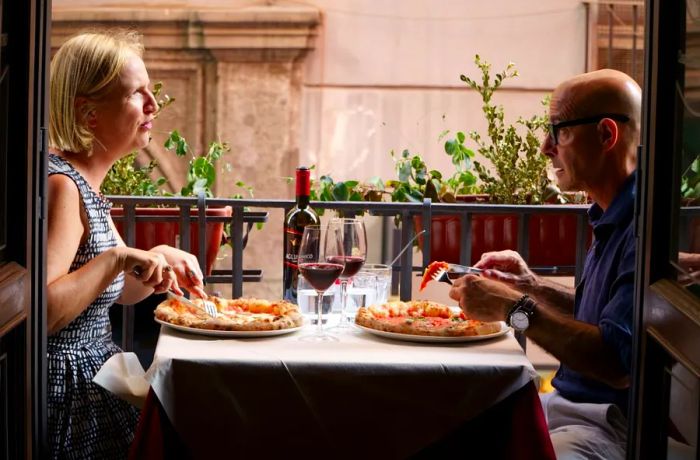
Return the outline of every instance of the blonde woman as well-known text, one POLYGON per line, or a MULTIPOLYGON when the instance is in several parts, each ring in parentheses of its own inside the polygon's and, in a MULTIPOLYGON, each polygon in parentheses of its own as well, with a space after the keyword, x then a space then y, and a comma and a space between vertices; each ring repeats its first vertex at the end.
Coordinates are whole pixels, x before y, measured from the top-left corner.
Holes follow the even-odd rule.
POLYGON ((53 458, 126 458, 138 415, 136 409, 91 382, 93 376, 109 357, 121 350, 112 342, 108 311, 114 303, 132 304, 155 292, 176 291, 183 287, 203 297, 201 272, 194 256, 171 247, 161 246, 145 251, 126 247, 116 231, 109 212, 111 205, 98 191, 111 165, 130 152, 146 146, 157 104, 150 90, 150 81, 142 59, 143 48, 138 35, 132 32, 82 33, 70 39, 58 50, 51 64, 50 138, 47 261, 48 383, 49 441, 53 458))

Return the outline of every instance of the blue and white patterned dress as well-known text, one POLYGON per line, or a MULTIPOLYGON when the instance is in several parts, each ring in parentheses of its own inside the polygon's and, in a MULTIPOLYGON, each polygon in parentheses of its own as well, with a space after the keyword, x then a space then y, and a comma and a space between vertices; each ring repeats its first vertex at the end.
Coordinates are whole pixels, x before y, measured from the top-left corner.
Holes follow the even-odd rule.
MULTIPOLYGON (((108 311, 121 294, 124 286, 124 276, 122 272, 82 313, 63 329, 48 338, 48 427, 51 458, 60 459, 101 459, 126 458, 133 437, 138 415, 138 410, 92 382, 93 377, 108 358, 122 350, 113 342, 108 311)), ((49 154, 49 175, 62 173, 74 181, 80 193, 89 224, 89 234, 85 243, 80 246, 70 268, 71 273, 101 253, 115 246, 117 242, 109 224, 110 203, 93 191, 85 179, 65 160, 55 155, 49 154)))

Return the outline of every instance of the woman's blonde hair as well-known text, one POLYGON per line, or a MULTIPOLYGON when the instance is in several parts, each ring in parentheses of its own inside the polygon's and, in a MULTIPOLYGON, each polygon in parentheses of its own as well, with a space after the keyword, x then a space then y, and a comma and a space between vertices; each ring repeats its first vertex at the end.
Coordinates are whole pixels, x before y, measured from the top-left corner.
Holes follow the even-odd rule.
POLYGON ((118 77, 131 52, 142 58, 143 48, 140 34, 126 30, 111 30, 102 32, 90 32, 82 33, 67 40, 59 49, 52 60, 50 70, 50 109, 49 142, 50 147, 63 151, 74 152, 91 152, 94 138, 86 123, 87 116, 94 107, 94 102, 99 100, 107 94, 118 77), (77 97, 85 97, 90 101, 81 108, 80 113, 76 113, 76 106, 75 102, 77 97))

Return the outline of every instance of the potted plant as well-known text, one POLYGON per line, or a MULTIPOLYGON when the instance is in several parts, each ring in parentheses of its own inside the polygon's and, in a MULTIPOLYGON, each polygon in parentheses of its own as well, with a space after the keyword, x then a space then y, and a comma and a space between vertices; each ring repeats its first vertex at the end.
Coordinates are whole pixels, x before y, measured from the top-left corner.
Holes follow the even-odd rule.
MULTIPOLYGON (((161 189, 166 182, 164 178, 152 179, 151 174, 157 164, 152 160, 147 166, 139 167, 135 164, 137 152, 136 151, 115 164, 100 188, 104 195, 162 196, 173 196, 161 189)), ((229 147, 226 143, 212 142, 205 155, 195 155, 190 159, 187 177, 187 182, 178 194, 180 196, 198 196, 201 190, 208 197, 212 197, 211 187, 214 183, 216 175, 215 163, 229 147)), ((161 244, 177 246, 180 232, 180 224, 176 221, 136 221, 135 247, 146 250, 161 244)), ((224 229, 224 222, 207 222, 206 227, 206 274, 211 274, 220 246, 227 241, 224 229)), ((187 155, 190 151, 188 144, 177 130, 170 132, 165 144, 166 149, 172 151, 178 156, 187 155)), ((136 207, 136 216, 156 216, 177 219, 180 215, 178 209, 163 207, 136 207)), ((190 253, 199 256, 199 226, 193 222, 190 226, 190 253)), ((207 217, 231 217, 233 208, 227 207, 208 207, 205 212, 207 217)), ((120 219, 125 213, 122 207, 113 207, 111 213, 116 218, 115 227, 124 236, 124 226, 120 219)), ((190 212, 192 216, 197 216, 197 209, 192 208, 190 212)))
MULTIPOLYGON (((491 78, 490 64, 476 55, 475 62, 481 73, 481 82, 474 80, 464 75, 459 76, 468 86, 478 92, 483 102, 482 109, 487 122, 487 135, 483 137, 476 131, 458 132, 444 143, 444 152, 451 157, 456 169, 454 174, 445 180, 438 171, 429 171, 420 157, 404 151, 397 161, 398 181, 389 181, 395 190, 391 198, 398 201, 422 200, 425 195, 435 201, 452 202, 457 201, 502 204, 532 204, 573 202, 582 200, 580 196, 563 195, 549 179, 547 173, 548 159, 540 153, 540 140, 546 133, 547 118, 544 113, 527 119, 519 118, 515 124, 506 124, 503 107, 494 103, 492 97, 505 80, 518 75, 512 63, 491 78), (474 158, 476 153, 464 144, 467 139, 473 141, 480 156, 492 164, 488 167, 474 158)), ((529 218, 529 263, 533 266, 575 266, 576 242, 571 236, 576 234, 576 216, 564 214, 534 214, 529 218)), ((505 214, 475 214, 472 219, 472 263, 477 262, 483 252, 507 249, 517 249, 518 216, 505 214)), ((431 260, 459 262, 461 222, 458 216, 441 215, 433 217, 431 224, 431 260)), ((415 225, 422 229, 421 216, 416 216, 415 225)), ((548 105, 546 98, 542 105, 548 105)))

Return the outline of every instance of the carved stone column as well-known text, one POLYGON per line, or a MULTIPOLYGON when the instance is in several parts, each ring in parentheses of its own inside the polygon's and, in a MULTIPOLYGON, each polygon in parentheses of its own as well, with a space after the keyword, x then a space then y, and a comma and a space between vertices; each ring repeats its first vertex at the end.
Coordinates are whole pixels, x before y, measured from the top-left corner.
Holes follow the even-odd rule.
MULTIPOLYGON (((315 8, 303 5, 262 5, 234 9, 193 7, 172 9, 149 7, 141 8, 63 8, 54 5, 51 45, 54 50, 68 37, 83 30, 94 28, 125 27, 142 32, 146 49, 145 60, 152 82, 163 81, 165 92, 177 101, 166 109, 155 123, 152 143, 140 157, 140 161, 147 162, 149 156, 158 160, 161 174, 167 179, 173 191, 177 192, 184 183, 187 162, 164 150, 163 142, 170 130, 177 128, 199 154, 215 139, 229 142, 232 151, 220 161, 215 195, 227 198, 243 191, 234 182, 241 180, 254 188, 256 198, 291 198, 294 189, 281 178, 292 175, 299 160, 299 118, 304 57, 312 48, 321 13, 315 8)), ((266 231, 252 236, 250 248, 246 249, 246 265, 264 268, 271 295, 280 295, 279 280, 281 276, 281 227, 278 215, 273 215, 266 231)), ((245 295, 252 293, 246 285, 245 295)))

